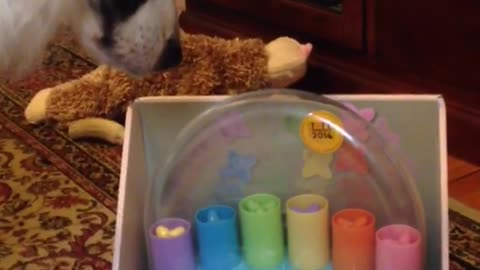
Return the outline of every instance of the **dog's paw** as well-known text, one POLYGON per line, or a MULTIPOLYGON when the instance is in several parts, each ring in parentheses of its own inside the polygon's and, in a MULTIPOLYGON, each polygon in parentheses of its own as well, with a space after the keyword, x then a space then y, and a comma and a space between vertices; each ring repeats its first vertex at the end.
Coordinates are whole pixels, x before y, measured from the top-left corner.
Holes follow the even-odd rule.
POLYGON ((46 117, 47 107, 47 103, 51 93, 52 88, 48 88, 38 92, 32 99, 26 108, 24 113, 27 121, 31 124, 38 124, 44 121, 46 117))

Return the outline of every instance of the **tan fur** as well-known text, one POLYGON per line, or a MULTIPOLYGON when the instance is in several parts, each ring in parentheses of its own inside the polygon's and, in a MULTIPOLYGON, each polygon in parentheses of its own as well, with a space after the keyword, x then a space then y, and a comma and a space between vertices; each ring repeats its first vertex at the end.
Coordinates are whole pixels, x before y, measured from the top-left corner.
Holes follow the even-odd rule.
POLYGON ((112 119, 123 115, 131 102, 138 97, 170 95, 204 95, 235 94, 264 88, 269 86, 267 67, 268 58, 265 51, 265 43, 259 39, 225 39, 212 37, 204 35, 195 35, 183 33, 182 42, 184 57, 182 64, 178 67, 169 71, 140 79, 131 77, 122 72, 107 66, 101 66, 77 80, 71 81, 55 87, 47 103, 46 119, 64 123, 74 120, 90 117, 100 117, 112 119))

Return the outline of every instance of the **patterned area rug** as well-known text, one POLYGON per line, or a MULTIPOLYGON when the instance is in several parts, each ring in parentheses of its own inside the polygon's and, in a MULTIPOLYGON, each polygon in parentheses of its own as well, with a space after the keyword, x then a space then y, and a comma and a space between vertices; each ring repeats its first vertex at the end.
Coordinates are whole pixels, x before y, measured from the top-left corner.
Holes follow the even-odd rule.
POLYGON ((451 198, 449 202, 450 234, 450 269, 480 269, 480 211, 471 208, 451 198))
POLYGON ((23 112, 27 103, 36 91, 78 77, 95 67, 82 57, 58 45, 53 45, 45 56, 42 68, 20 82, 12 83, 5 79, 0 82, 0 270, 15 269, 49 270, 56 269, 111 269, 112 252, 121 148, 94 142, 72 142, 63 131, 43 126, 35 127, 28 124, 24 119, 23 112))
MULTIPOLYGON (((119 172, 121 153, 121 147, 92 142, 76 142, 69 139, 63 131, 45 126, 30 126, 24 119, 23 112, 26 105, 36 91, 76 78, 94 68, 93 64, 79 51, 69 35, 61 33, 56 41, 45 55, 42 68, 20 82, 10 82, 6 79, 0 80, 0 270, 111 269, 112 251, 119 172)), ((480 223, 457 209, 450 209, 451 261, 450 269, 480 269, 480 223)))

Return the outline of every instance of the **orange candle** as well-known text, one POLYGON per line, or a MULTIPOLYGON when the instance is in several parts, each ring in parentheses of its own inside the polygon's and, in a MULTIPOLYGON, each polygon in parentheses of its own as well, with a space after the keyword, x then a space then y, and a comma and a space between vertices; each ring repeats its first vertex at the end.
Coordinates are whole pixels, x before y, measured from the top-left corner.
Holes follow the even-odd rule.
POLYGON ((333 217, 332 222, 332 257, 333 269, 338 270, 371 270, 375 269, 375 218, 370 212, 360 209, 346 209, 336 213, 333 217))

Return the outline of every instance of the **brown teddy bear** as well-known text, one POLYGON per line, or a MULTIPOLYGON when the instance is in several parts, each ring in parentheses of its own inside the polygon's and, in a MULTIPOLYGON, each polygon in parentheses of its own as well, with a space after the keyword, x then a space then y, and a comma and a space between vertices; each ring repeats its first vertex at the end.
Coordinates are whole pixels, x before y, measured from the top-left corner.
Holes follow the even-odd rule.
POLYGON ((312 48, 311 44, 301 44, 289 37, 281 37, 266 44, 261 39, 226 39, 197 34, 189 34, 182 32, 181 40, 184 57, 183 61, 178 67, 161 73, 139 78, 131 77, 125 73, 103 65, 78 79, 39 91, 31 100, 25 111, 25 117, 31 124, 39 124, 43 122, 54 123, 67 127, 69 135, 74 139, 87 137, 101 139, 117 145, 123 142, 123 126, 117 120, 124 116, 129 105, 138 97, 174 95, 230 95, 272 87, 285 87, 295 82, 304 76, 306 69, 306 63, 312 48))

